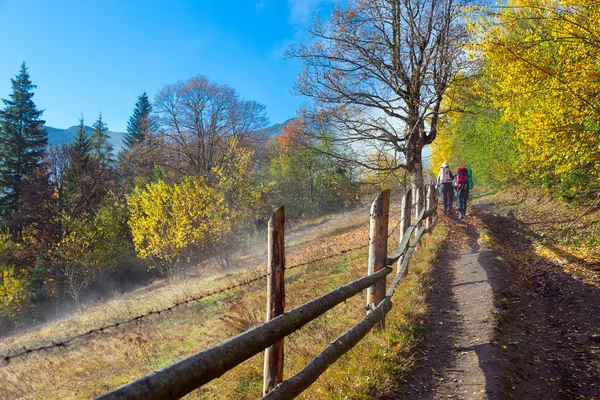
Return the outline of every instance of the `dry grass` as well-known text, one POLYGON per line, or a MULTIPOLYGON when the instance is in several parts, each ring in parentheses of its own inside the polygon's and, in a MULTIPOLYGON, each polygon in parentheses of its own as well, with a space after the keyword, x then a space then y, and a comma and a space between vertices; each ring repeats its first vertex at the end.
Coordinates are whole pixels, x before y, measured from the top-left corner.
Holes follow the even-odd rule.
MULTIPOLYGON (((514 189, 482 196, 478 199, 478 203, 493 205, 495 213, 504 214, 518 222, 525 241, 530 243, 538 257, 558 266, 564 271, 589 284, 598 286, 600 282, 600 202, 590 200, 586 203, 580 204, 569 204, 552 198, 542 190, 515 188, 514 189)), ((525 259, 525 264, 531 262, 525 259)), ((503 246, 502 242, 496 245, 503 246)))
MULTIPOLYGON (((178 309, 167 315, 145 319, 139 324, 77 342, 65 349, 57 349, 16 360, 0 368, 0 398, 53 399, 75 399, 93 397, 215 344, 262 322, 265 305, 264 282, 258 282, 178 309)), ((393 387, 397 379, 412 367, 414 347, 422 330, 422 317, 426 311, 426 295, 431 263, 447 232, 441 224, 433 234, 424 238, 423 246, 412 263, 409 275, 398 291, 384 331, 370 334, 360 344, 331 367, 301 398, 311 399, 366 398, 371 394, 387 391, 393 387)), ((256 273, 260 261, 246 255, 242 264, 256 266, 232 275, 219 274, 191 279, 168 286, 161 283, 91 308, 81 314, 0 343, 0 355, 8 347, 29 346, 59 338, 139 313, 169 305, 182 298, 256 273)), ((364 243, 368 240, 368 211, 362 210, 328 217, 300 226, 288 236, 288 265, 315 258, 364 243)), ((365 249, 322 262, 288 271, 286 277, 286 309, 290 309, 366 274, 367 253, 365 249)), ((364 316, 364 293, 340 305, 285 340, 285 375, 289 376, 300 369, 325 346, 364 316)), ((213 382, 187 396, 192 399, 254 399, 260 397, 262 385, 262 355, 259 354, 213 382)), ((397 238, 390 243, 390 247, 397 245, 397 238)))

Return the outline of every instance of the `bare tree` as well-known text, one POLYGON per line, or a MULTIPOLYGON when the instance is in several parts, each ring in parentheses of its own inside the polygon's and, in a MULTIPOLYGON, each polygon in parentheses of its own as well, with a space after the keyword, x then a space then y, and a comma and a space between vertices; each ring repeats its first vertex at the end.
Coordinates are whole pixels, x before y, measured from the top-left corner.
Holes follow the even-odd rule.
POLYGON ((244 100, 231 87, 211 82, 203 75, 173 84, 165 85, 155 98, 154 110, 157 114, 161 133, 164 138, 163 144, 168 152, 165 166, 183 175, 195 175, 210 176, 211 170, 223 162, 232 138, 238 138, 242 143, 252 139, 253 135, 266 126, 268 122, 264 105, 257 102, 244 100))
POLYGON ((70 295, 73 300, 76 307, 77 311, 81 311, 81 296, 89 285, 93 278, 96 272, 94 269, 75 262, 66 261, 60 264, 60 271, 64 276, 65 286, 65 290, 68 295, 70 295))
POLYGON ((352 161, 373 170, 405 169, 410 173, 413 186, 423 183, 422 162, 422 148, 435 140, 438 119, 448 110, 442 110, 442 100, 446 90, 466 62, 462 49, 466 36, 463 22, 458 12, 456 0, 348 0, 345 5, 334 8, 330 19, 325 24, 318 17, 309 30, 308 43, 288 49, 287 57, 302 59, 305 69, 299 76, 295 92, 310 98, 313 103, 304 107, 301 112, 304 117, 335 131, 337 143, 351 145, 358 156, 352 161), (383 166, 364 156, 372 153, 376 151, 398 153, 400 159, 389 166, 383 166))

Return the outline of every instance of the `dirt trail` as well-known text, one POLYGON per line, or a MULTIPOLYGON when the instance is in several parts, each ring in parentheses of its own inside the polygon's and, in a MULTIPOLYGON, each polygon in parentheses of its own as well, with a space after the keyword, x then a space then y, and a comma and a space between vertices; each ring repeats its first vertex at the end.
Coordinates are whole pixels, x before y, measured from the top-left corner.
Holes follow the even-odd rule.
MULTIPOLYGON (((491 205, 477 205, 466 220, 459 221, 454 214, 442 219, 450 227, 451 235, 442 252, 437 266, 429 299, 431 312, 426 321, 427 337, 422 347, 418 367, 389 399, 600 399, 600 353, 598 343, 598 331, 600 327, 600 290, 596 286, 583 283, 547 265, 536 273, 527 273, 514 263, 513 254, 534 254, 531 236, 512 216, 501 216, 491 205)), ((543 263, 532 256, 528 259, 538 266, 543 263)))
POLYGON ((486 399, 502 391, 490 368, 493 353, 492 342, 494 335, 493 322, 495 281, 494 276, 497 272, 492 252, 483 244, 473 216, 459 222, 455 215, 443 218, 450 227, 451 240, 445 245, 436 268, 429 300, 432 312, 425 321, 428 333, 427 341, 422 349, 423 357, 417 370, 410 376, 407 384, 403 386, 400 392, 394 394, 390 399, 430 399, 445 398, 468 399, 486 399))

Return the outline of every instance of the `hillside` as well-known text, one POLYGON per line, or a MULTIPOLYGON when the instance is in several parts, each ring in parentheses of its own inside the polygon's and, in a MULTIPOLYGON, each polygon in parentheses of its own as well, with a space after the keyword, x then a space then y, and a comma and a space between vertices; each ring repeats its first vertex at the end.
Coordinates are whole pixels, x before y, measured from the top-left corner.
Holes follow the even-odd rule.
MULTIPOLYGON (((46 131, 48 132, 49 144, 53 146, 70 142, 77 133, 78 126, 72 126, 65 129, 45 126, 46 131)), ((283 134, 283 127, 294 119, 289 119, 282 123, 272 125, 262 131, 268 137, 274 137, 283 134)), ((125 132, 119 132, 107 131, 110 137, 110 141, 117 153, 122 146, 123 140, 126 134, 125 132)), ((92 127, 85 125, 85 129, 88 134, 92 132, 92 127)))
MULTIPOLYGON (((264 282, 233 289, 189 304, 157 317, 145 318, 139 322, 80 339, 71 346, 11 360, 0 371, 0 398, 33 397, 43 392, 45 398, 90 398, 226 339, 262 322, 264 315, 264 282)), ((216 288, 232 286, 262 272, 266 255, 264 243, 261 239, 259 244, 241 250, 235 257, 236 270, 220 271, 207 265, 189 272, 188 278, 169 285, 160 280, 148 287, 85 309, 81 313, 27 332, 0 340, 0 354, 10 353, 10 349, 47 343, 112 322, 127 319, 133 315, 167 307, 175 302, 216 288)), ((366 243, 368 236, 368 208, 359 208, 309 221, 290 230, 286 235, 288 266, 315 259, 366 243)), ((349 251, 329 259, 310 262, 307 266, 286 272, 286 307, 291 309, 319 295, 366 274, 367 250, 363 248, 356 251, 349 251)), ((333 337, 337 336, 364 314, 364 296, 357 296, 310 325, 287 342, 286 369, 296 370, 303 365, 333 337)), ((323 384, 314 386, 302 396, 308 399, 322 398, 332 383, 341 382, 346 393, 351 390, 365 392, 372 386, 370 382, 346 376, 363 377, 386 366, 372 355, 379 352, 389 341, 385 335, 375 336, 344 362, 331 368, 323 379, 323 384)), ((262 357, 258 356, 189 397, 208 399, 237 398, 258 398, 261 389, 262 357)), ((402 306, 396 309, 394 319, 390 314, 390 326, 400 323, 410 327, 422 318, 424 309, 417 298, 424 298, 421 285, 416 282, 419 275, 413 275, 404 285, 402 306)), ((441 239, 441 229, 426 247, 422 260, 414 265, 415 272, 428 266, 434 254, 432 250, 441 239)), ((407 331, 399 340, 405 356, 414 348, 415 337, 407 331)), ((398 244, 396 236, 389 246, 398 244)), ((390 385, 389 376, 384 385, 390 385)), ((394 216, 399 211, 394 207, 394 216)))
POLYGON ((271 126, 262 130, 263 133, 268 137, 274 137, 283 134, 283 128, 289 123, 295 119, 291 118, 282 123, 271 125, 271 126))
MULTIPOLYGON (((49 144, 53 146, 68 143, 72 140, 75 136, 77 132, 78 126, 72 126, 66 129, 56 128, 48 126, 45 126, 45 128, 48 133, 49 144)), ((126 133, 122 132, 118 132, 108 131, 108 135, 110 136, 110 143, 113 145, 115 153, 119 151, 122 145, 123 139, 126 133)), ((89 135, 92 131, 92 128, 88 126, 85 126, 85 130, 89 135)))

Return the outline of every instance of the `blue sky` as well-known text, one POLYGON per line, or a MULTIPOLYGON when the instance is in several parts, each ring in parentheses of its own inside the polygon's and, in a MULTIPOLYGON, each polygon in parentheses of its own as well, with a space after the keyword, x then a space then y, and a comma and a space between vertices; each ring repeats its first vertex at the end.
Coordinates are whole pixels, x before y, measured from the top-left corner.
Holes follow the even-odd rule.
POLYGON ((232 86, 246 99, 256 100, 266 105, 271 123, 279 123, 293 116, 304 99, 289 94, 302 67, 297 60, 283 60, 283 52, 288 44, 301 42, 314 13, 319 10, 326 15, 335 0, 178 0, 161 1, 146 0, 0 0, 0 97, 7 98, 11 90, 10 79, 17 74, 22 61, 26 62, 34 84, 38 85, 34 99, 39 108, 45 109, 44 116, 49 126, 64 128, 75 125, 82 111, 89 126, 101 112, 110 130, 123 132, 138 96, 146 89, 151 99, 162 85, 201 74, 214 81, 232 86))

